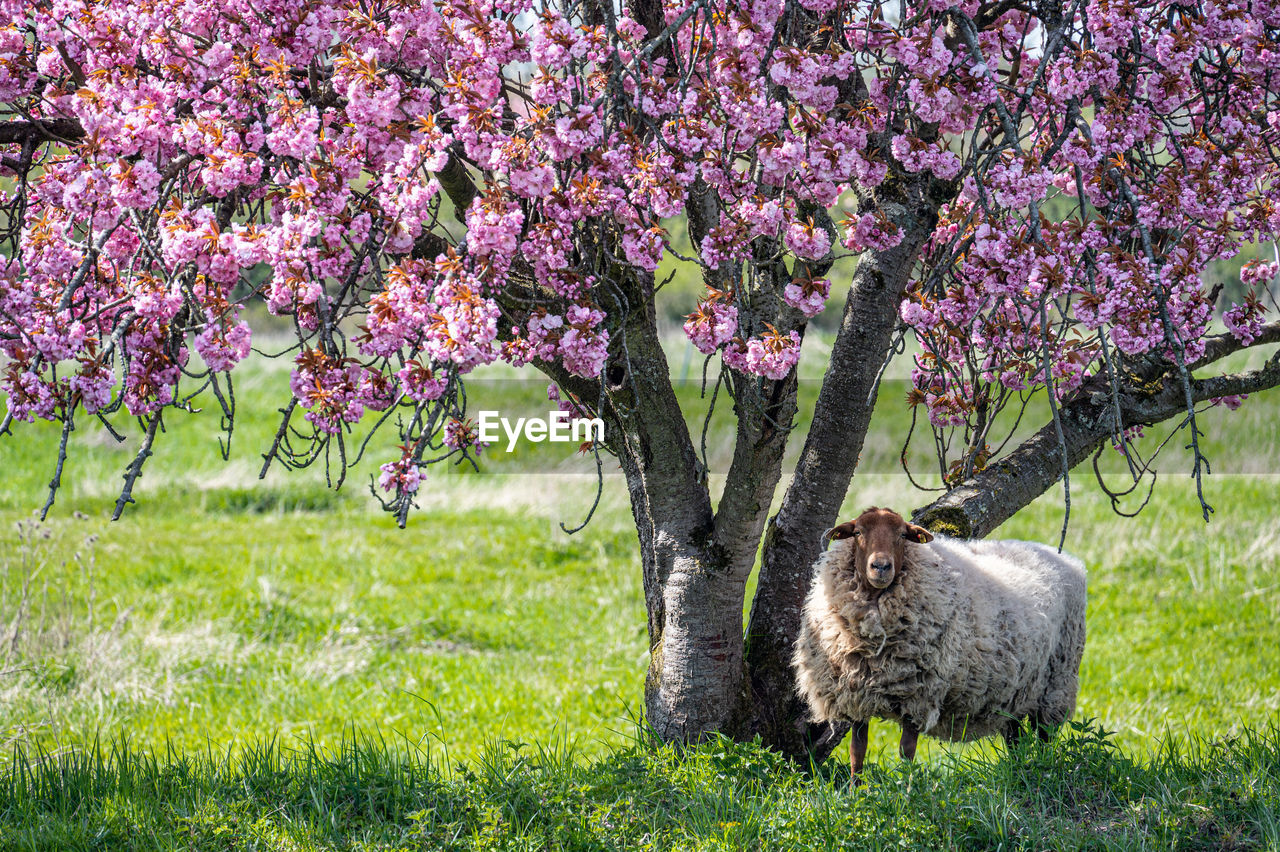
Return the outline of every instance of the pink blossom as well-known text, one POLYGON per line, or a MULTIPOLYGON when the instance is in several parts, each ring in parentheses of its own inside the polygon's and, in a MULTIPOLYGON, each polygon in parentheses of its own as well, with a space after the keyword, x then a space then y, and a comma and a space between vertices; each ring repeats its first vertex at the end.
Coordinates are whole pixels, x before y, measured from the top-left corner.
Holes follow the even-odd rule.
POLYGON ((811 317, 822 311, 830 291, 831 282, 825 278, 795 279, 784 288, 783 298, 785 302, 803 313, 805 317, 811 317))
MULTIPOLYGON (((1211 3, 1172 17, 1164 6, 1094 0, 1048 23, 1036 5, 1012 5, 987 21, 974 2, 889 6, 800 0, 825 36, 801 39, 784 2, 669 4, 645 24, 621 13, 604 22, 526 0, 389 4, 184 1, 180 8, 118 0, 72 5, 0 0, 0 99, 14 116, 74 122, 79 133, 4 150, 0 200, 17 232, 0 266, 0 382, 15 418, 65 418, 119 401, 127 413, 146 415, 181 400, 183 372, 235 369, 249 355, 251 336, 238 311, 249 289, 299 337, 292 389, 321 439, 402 398, 440 414, 473 368, 500 359, 598 377, 626 317, 653 310, 648 293, 677 264, 714 285, 682 325, 694 346, 736 370, 777 380, 796 368, 801 320, 822 310, 832 285, 816 272, 839 244, 852 253, 900 251, 860 261, 894 263, 913 280, 897 311, 921 346, 914 395, 937 428, 973 428, 984 400, 1050 383, 1063 395, 1096 376, 1103 342, 1121 355, 1193 360, 1203 351, 1213 315, 1205 271, 1280 236, 1280 111, 1274 107, 1275 16, 1269 8, 1211 3), (976 42, 954 38, 958 12, 979 22, 976 42), (670 27, 661 51, 645 46, 652 27, 670 27), (838 208, 848 217, 828 225, 815 211, 838 208)), ((1271 318, 1276 262, 1252 262, 1240 273, 1246 295, 1222 315, 1237 341, 1254 344, 1271 318)), ((384 487, 412 494, 421 474, 410 453, 382 468, 384 487)))
POLYGON ((817 260, 825 257, 831 246, 831 240, 826 231, 809 220, 803 223, 797 222, 790 225, 787 230, 785 239, 787 246, 799 256, 810 259, 817 260))
POLYGON ((114 376, 101 363, 91 362, 84 365, 77 373, 72 376, 69 383, 72 390, 80 395, 80 400, 86 412, 92 414, 110 404, 115 383, 114 376))
POLYGON ((439 374, 419 359, 413 359, 395 375, 408 398, 417 402, 436 400, 443 394, 449 384, 447 375, 439 374))
POLYGON ((781 380, 787 376, 799 360, 801 339, 797 332, 792 331, 784 335, 771 328, 762 337, 748 339, 745 344, 745 350, 738 368, 774 380, 781 380))
POLYGON ((661 260, 665 249, 665 231, 658 226, 641 231, 628 230, 624 232, 622 242, 623 250, 627 260, 639 267, 651 271, 657 268, 658 264, 661 260))
POLYGON ((1210 404, 1223 406, 1229 410, 1234 411, 1238 409, 1248 397, 1248 393, 1247 394, 1234 395, 1214 398, 1210 400, 1210 404))
POLYGON ((732 339, 737 329, 737 307, 727 302, 728 295, 714 291, 710 297, 700 302, 696 311, 688 315, 683 327, 686 334, 697 349, 704 354, 711 354, 732 339))
POLYGON ((384 491, 407 494, 412 494, 417 492, 424 477, 421 468, 413 459, 411 454, 406 453, 404 457, 397 461, 384 463, 380 467, 381 472, 377 483, 384 491))
POLYGON ((225 327, 222 320, 212 316, 204 330, 194 338, 193 347, 209 369, 218 372, 230 370, 250 353, 251 346, 251 330, 247 323, 240 321, 225 327))
POLYGON ((450 449, 468 451, 480 454, 489 444, 479 440, 475 424, 469 420, 460 420, 456 418, 450 418, 444 423, 442 439, 444 446, 450 449))
POLYGON ((1260 333, 1265 323, 1265 319, 1262 306, 1256 297, 1250 296, 1245 302, 1233 305, 1223 313, 1223 320, 1228 330, 1243 343, 1247 345, 1253 343, 1260 333))

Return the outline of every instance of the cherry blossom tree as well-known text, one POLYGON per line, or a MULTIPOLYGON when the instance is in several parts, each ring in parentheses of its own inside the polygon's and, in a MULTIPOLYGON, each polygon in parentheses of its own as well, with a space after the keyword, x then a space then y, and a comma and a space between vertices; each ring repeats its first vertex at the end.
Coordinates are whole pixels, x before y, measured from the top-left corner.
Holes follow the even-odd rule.
POLYGON ((117 435, 136 427, 143 436, 115 510, 123 511, 165 420, 200 391, 213 393, 230 423, 235 369, 252 351, 244 305, 258 299, 296 330, 291 392, 266 465, 301 466, 322 457, 345 475, 352 424, 369 417, 400 430, 400 453, 379 461, 385 504, 403 523, 434 459, 478 451, 464 401, 468 373, 496 360, 545 372, 559 406, 606 420, 604 444, 624 470, 638 532, 652 656, 646 688, 647 719, 664 738, 689 741, 714 731, 765 740, 791 754, 825 754, 842 731, 807 725, 787 665, 812 562, 851 482, 883 368, 908 334, 917 341, 910 397, 937 443, 943 496, 916 512, 916 521, 958 535, 983 536, 1104 446, 1120 449, 1136 482, 1145 466, 1129 430, 1175 418, 1191 443, 1197 483, 1204 468, 1197 412, 1280 384, 1280 360, 1238 375, 1211 370, 1230 353, 1280 341, 1270 289, 1276 262, 1246 266, 1243 295, 1228 305, 1204 273, 1210 263, 1276 240, 1280 5, 1270 2, 1155 3, 1144 0, 745 0, 33 0, 0 0, 0 201, 5 207, 0 299, 4 431, 39 417, 64 427, 46 512, 56 495, 72 429, 91 421, 117 435), (675 395, 657 324, 658 263, 673 255, 698 269, 706 286, 683 327, 736 413, 735 447, 722 491, 715 495, 675 395), (809 319, 825 309, 843 311, 810 428, 779 511, 769 517, 797 407, 795 367, 809 319), (999 438, 1034 397, 1050 404, 1043 428, 1016 446, 999 438), (834 262, 857 258, 843 306, 827 306, 834 262), (693 256, 683 256, 666 228, 674 217, 686 221, 693 256), (758 588, 745 634, 741 619, 748 576, 759 563, 758 588), (1227 331, 1210 330, 1217 308, 1227 331))

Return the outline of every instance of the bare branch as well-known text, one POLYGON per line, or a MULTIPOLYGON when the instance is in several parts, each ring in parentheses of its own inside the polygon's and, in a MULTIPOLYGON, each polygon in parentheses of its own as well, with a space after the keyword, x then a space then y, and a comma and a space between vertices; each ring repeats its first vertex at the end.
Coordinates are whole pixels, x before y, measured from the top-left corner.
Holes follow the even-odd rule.
POLYGON ((74 428, 74 409, 67 411, 60 439, 56 464, 54 474, 49 484, 49 495, 41 511, 40 520, 44 521, 53 505, 61 483, 61 479, 67 455, 67 448, 70 435, 74 428))
POLYGON ((72 118, 59 118, 28 121, 14 121, 0 122, 0 144, 9 144, 24 143, 31 139, 41 142, 47 141, 62 142, 77 140, 84 136, 84 131, 77 120, 72 118))
POLYGON ((127 504, 135 502, 132 497, 132 492, 135 482, 141 475, 143 466, 146 460, 152 453, 152 446, 158 428, 162 419, 163 410, 155 412, 151 417, 141 446, 133 461, 128 467, 124 476, 125 484, 118 499, 111 520, 118 520, 127 504))
MULTIPOLYGON (((1180 375, 1172 364, 1156 394, 1149 394, 1129 385, 1121 385, 1120 405, 1122 422, 1116 423, 1109 391, 1097 376, 1090 382, 1079 396, 1059 408, 1063 437, 1060 444, 1053 422, 1046 425, 1007 456, 938 499, 912 513, 915 522, 933 530, 959 537, 982 538, 1054 485, 1062 475, 1063 468, 1073 468, 1119 431, 1134 425, 1151 425, 1186 413, 1187 401, 1180 375)), ((1191 402, 1200 403, 1218 398, 1256 392, 1280 386, 1280 353, 1276 353, 1259 370, 1190 380, 1191 402)))
POLYGON ((1243 349, 1280 342, 1280 321, 1264 324, 1252 341, 1246 344, 1233 334, 1222 334, 1206 338, 1204 352, 1199 359, 1188 366, 1193 372, 1243 349))

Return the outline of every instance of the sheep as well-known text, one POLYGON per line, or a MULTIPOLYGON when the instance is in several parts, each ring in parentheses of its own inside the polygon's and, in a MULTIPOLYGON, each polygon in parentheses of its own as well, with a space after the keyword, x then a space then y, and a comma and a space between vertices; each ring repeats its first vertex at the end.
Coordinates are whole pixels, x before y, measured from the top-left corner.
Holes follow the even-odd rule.
POLYGON ((792 661, 799 694, 807 701, 814 722, 852 722, 850 753, 851 783, 857 785, 866 753, 871 716, 901 724, 900 754, 912 761, 920 733, 951 741, 969 741, 1001 733, 1010 749, 1022 734, 1022 721, 1029 718, 1044 741, 1074 713, 1085 638, 1086 579, 1083 563, 1042 544, 1018 541, 966 541, 934 535, 890 510, 874 508, 826 533, 832 546, 816 560, 792 661))

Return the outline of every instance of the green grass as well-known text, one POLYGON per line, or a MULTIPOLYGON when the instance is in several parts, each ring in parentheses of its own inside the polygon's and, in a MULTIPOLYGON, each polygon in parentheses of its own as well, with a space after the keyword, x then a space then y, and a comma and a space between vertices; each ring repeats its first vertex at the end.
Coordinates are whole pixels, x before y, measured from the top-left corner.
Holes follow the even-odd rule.
POLYGON ((127 733, 150 746, 169 740, 186 748, 304 732, 331 742, 348 723, 416 731, 437 730, 442 722, 465 743, 512 730, 546 736, 563 724, 585 734, 613 721, 624 701, 636 699, 644 618, 631 578, 618 578, 611 568, 629 558, 631 544, 623 530, 551 545, 546 522, 473 510, 447 512, 442 522, 397 531, 390 519, 363 511, 201 512, 185 517, 132 517, 105 529, 100 522, 70 520, 43 526, 52 538, 29 537, 27 565, 6 570, 6 612, 17 611, 23 573, 34 577, 15 654, 0 687, 9 736, 54 747, 82 743, 99 734, 127 733), (102 531, 89 559, 65 556, 89 528, 102 531))
POLYGON ((858 791, 849 790, 847 769, 835 760, 810 773, 755 745, 715 741, 681 753, 639 737, 596 759, 579 755, 569 740, 536 747, 492 740, 472 763, 441 770, 431 741, 396 743, 374 737, 350 737, 335 751, 272 739, 243 750, 148 754, 120 742, 56 756, 24 753, 0 777, 0 847, 9 850, 239 850, 263 849, 458 850, 773 849, 934 850, 1235 850, 1280 848, 1280 730, 1275 727, 1186 749, 1172 742, 1147 763, 1133 761, 1095 724, 1076 724, 1049 746, 1029 740, 1014 754, 995 759, 947 758, 908 766, 871 767, 858 791))
MULTIPOLYGON (((573 538, 557 529, 559 520, 581 518, 591 497, 591 481, 525 475, 460 478, 435 493, 405 531, 349 498, 324 506, 325 491, 212 491, 183 496, 169 513, 146 503, 120 522, 60 517, 41 526, 4 530, 1 636, 8 642, 15 613, 24 613, 12 655, 0 646, 0 730, 20 741, 58 749, 126 733, 136 745, 195 748, 305 733, 323 744, 336 742, 347 724, 445 736, 459 757, 471 757, 486 736, 545 741, 561 730, 574 733, 589 754, 609 748, 627 708, 639 707, 647 647, 634 541, 621 484, 611 479, 593 525, 573 538)), ((1270 478, 1234 476, 1209 480, 1221 516, 1206 527, 1185 483, 1135 521, 1116 517, 1097 494, 1077 494, 1067 546, 1090 564, 1089 640, 1082 673, 1081 714, 1098 717, 1125 747, 1145 751, 1168 729, 1181 738, 1230 734, 1280 718, 1280 570, 1273 512, 1278 484, 1270 478)), ((1005 526, 1001 534, 1046 540, 1056 536, 1062 507, 1049 495, 1005 526)), ((867 504, 902 505, 911 492, 900 476, 860 478, 845 507, 848 514, 867 504)), ((892 748, 891 726, 874 725, 874 742, 892 748)))
MULTIPOLYGON (((1045 848, 1275 848, 1275 729, 1280 718, 1280 545, 1274 508, 1280 501, 1274 404, 1265 395, 1219 423, 1205 444, 1217 470, 1243 471, 1206 481, 1215 521, 1204 525, 1181 457, 1164 466, 1154 503, 1135 520, 1117 517, 1082 469, 1073 475, 1072 519, 1066 545, 1090 566, 1089 632, 1077 718, 1095 718, 1111 735, 1083 729, 1056 750, 1009 762, 997 744, 947 748, 926 739, 915 771, 898 771, 893 726, 872 725, 873 784, 859 798, 846 796, 837 761, 809 779, 750 749, 699 750, 688 765, 634 743, 630 719, 641 707, 647 646, 634 531, 622 481, 611 466, 593 523, 574 537, 560 530, 584 519, 594 497, 594 466, 584 459, 491 455, 481 475, 435 470, 407 530, 397 530, 367 495, 368 462, 335 494, 316 469, 254 480, 287 385, 287 371, 251 364, 237 385, 240 413, 230 463, 218 459, 216 417, 172 416, 122 521, 106 521, 136 441, 118 449, 84 424, 75 433, 63 491, 48 523, 33 523, 51 470, 56 433, 46 425, 21 426, 0 441, 0 771, 0 847, 197 848, 447 848, 448 843, 490 848, 779 848, 832 838, 859 848, 1045 848), (518 751, 497 742, 535 742, 518 751)), ((863 464, 841 512, 850 516, 871 503, 908 509, 928 500, 893 471, 908 416, 892 383, 883 392, 863 464)), ((538 407, 545 384, 495 371, 473 392, 475 407, 538 407)), ((1061 494, 1050 492, 996 534, 1055 542, 1062 522, 1061 494)), ((671 364, 697 429, 700 363, 677 352, 671 364)), ((728 403, 723 397, 707 442, 713 473, 728 466, 728 403)), ((820 351, 802 363, 802 413, 816 394, 820 351)))

